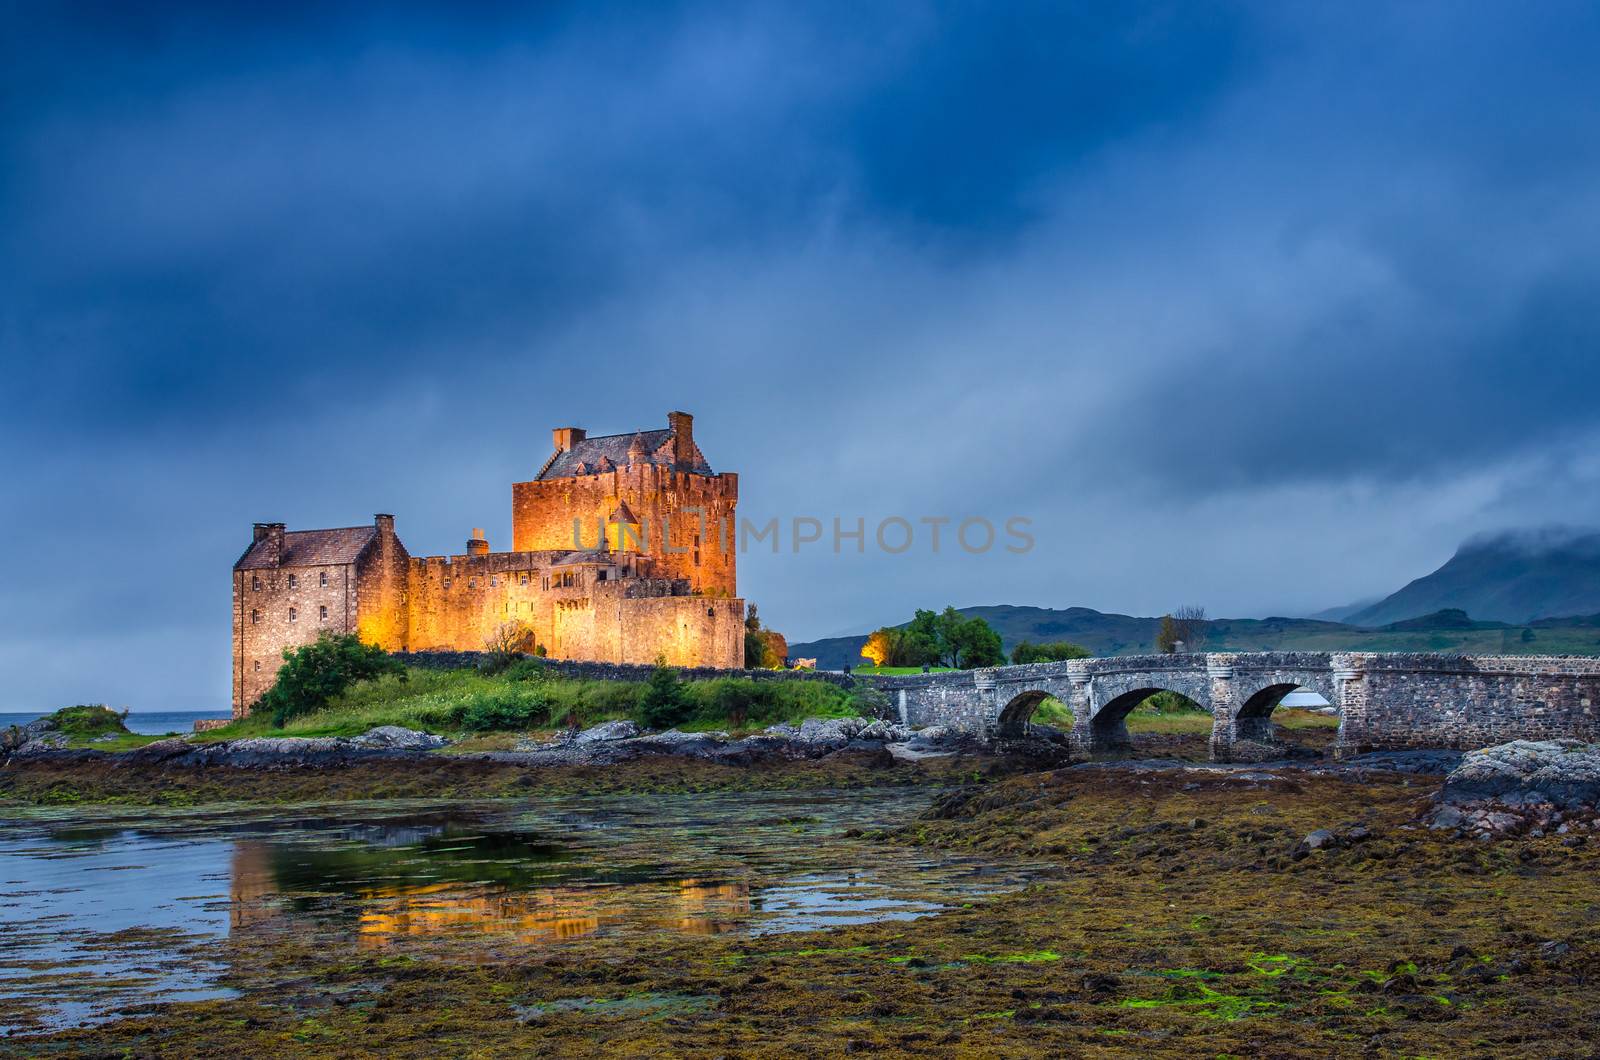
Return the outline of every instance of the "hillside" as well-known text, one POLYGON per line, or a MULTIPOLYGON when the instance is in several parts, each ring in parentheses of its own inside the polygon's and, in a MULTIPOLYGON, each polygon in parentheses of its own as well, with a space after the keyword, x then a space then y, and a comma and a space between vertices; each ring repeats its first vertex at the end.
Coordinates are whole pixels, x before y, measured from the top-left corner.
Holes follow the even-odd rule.
MULTIPOLYGON (((1204 650, 1418 651, 1496 654, 1600 654, 1600 614, 1584 618, 1555 618, 1524 625, 1479 621, 1459 611, 1446 610, 1375 629, 1319 620, 1274 617, 1263 619, 1217 619, 1207 623, 1204 650)), ((1153 653, 1159 619, 1101 612, 1087 608, 1055 609, 993 604, 959 609, 963 615, 982 617, 999 632, 1007 653, 1024 639, 1036 642, 1066 640, 1081 644, 1100 656, 1153 653)), ((860 649, 867 637, 862 635, 790 644, 790 657, 815 657, 823 670, 861 665, 860 649)))
POLYGON ((1379 627, 1449 609, 1464 611, 1477 620, 1521 624, 1553 616, 1588 615, 1600 610, 1600 531, 1538 530, 1473 539, 1463 544, 1451 559, 1434 572, 1417 579, 1378 603, 1358 610, 1342 620, 1351 625, 1379 627))

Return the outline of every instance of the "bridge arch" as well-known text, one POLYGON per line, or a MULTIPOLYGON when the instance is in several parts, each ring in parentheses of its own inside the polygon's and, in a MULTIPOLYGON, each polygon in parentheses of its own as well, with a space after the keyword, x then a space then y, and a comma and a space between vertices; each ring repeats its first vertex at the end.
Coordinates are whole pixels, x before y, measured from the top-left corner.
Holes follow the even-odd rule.
POLYGON ((1038 689, 1027 689, 1013 695, 1000 712, 997 723, 998 734, 1003 737, 1013 737, 1025 735, 1028 730, 1029 721, 1039 706, 1047 699, 1052 697, 1053 693, 1038 689))
POLYGON ((1272 719, 1273 713, 1288 694, 1298 690, 1315 692, 1338 710, 1339 701, 1331 670, 1281 670, 1268 672, 1238 672, 1235 677, 1235 705, 1230 717, 1219 719, 1213 743, 1215 751, 1224 749, 1228 758, 1256 758, 1273 757, 1288 750, 1278 738, 1272 719))
POLYGON ((1198 690, 1184 687, 1189 682, 1169 681, 1160 683, 1151 683, 1131 688, 1123 686, 1121 690, 1110 693, 1110 698, 1095 697, 1099 702, 1093 703, 1089 726, 1089 750, 1099 752, 1126 751, 1132 750, 1132 740, 1125 720, 1133 710, 1152 696, 1165 692, 1175 694, 1199 706, 1209 712, 1211 708, 1207 697, 1191 694, 1198 690))

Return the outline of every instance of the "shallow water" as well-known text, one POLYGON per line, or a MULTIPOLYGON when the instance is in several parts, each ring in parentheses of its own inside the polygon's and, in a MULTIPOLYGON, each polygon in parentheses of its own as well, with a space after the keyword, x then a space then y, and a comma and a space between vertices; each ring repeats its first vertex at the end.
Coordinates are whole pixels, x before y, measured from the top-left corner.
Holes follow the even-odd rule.
MULTIPOLYGON (((130 732, 145 735, 159 735, 191 732, 195 721, 205 719, 213 720, 231 718, 231 712, 226 710, 216 711, 132 711, 124 718, 124 723, 130 732)), ((0 730, 12 725, 23 726, 44 716, 47 712, 0 712, 0 730)))
POLYGON ((15 811, 0 820, 0 1029, 90 1022, 155 1002, 227 996, 230 962, 291 932, 355 952, 449 947, 470 953, 565 945, 598 935, 773 933, 918 916, 1027 882, 1030 870, 845 837, 844 830, 903 822, 927 805, 926 792, 878 791, 570 798, 524 802, 376 802, 266 809, 15 811))

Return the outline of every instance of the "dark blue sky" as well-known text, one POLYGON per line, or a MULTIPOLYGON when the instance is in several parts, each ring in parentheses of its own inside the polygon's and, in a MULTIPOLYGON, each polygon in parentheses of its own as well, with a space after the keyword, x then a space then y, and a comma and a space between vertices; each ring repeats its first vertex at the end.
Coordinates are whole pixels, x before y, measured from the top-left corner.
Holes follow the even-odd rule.
POLYGON ((0 440, 5 482, 0 543, 0 711, 94 699, 141 708, 216 706, 226 699, 228 572, 255 520, 344 526, 390 510, 414 554, 456 551, 472 525, 509 545, 509 484, 538 470, 556 424, 613 432, 663 424, 667 409, 688 408, 711 463, 740 473, 749 517, 1030 516, 1039 542, 1030 555, 747 555, 740 585, 795 640, 867 628, 919 607, 1007 602, 1153 613, 1193 601, 1218 614, 1300 613, 1386 592, 1443 561, 1462 537, 1503 527, 1600 522, 1600 108, 1600 18, 1591 5, 955 4, 268 5, 0 4, 0 440))

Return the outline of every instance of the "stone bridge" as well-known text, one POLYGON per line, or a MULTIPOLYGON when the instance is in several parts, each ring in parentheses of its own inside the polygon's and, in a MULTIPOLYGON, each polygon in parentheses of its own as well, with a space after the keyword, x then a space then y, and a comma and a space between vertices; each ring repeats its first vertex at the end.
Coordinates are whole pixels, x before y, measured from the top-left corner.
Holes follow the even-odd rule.
POLYGON ((1302 688, 1320 693, 1338 712, 1337 754, 1421 747, 1471 749, 1519 738, 1600 740, 1600 658, 1536 656, 1457 656, 1415 653, 1200 653, 1102 658, 870 679, 890 695, 903 721, 917 726, 938 724, 1000 737, 1023 734, 1037 705, 1051 696, 1072 710, 1072 746, 1086 754, 1124 751, 1131 746, 1125 718, 1140 701, 1161 690, 1179 692, 1212 713, 1211 756, 1216 761, 1251 761, 1281 756, 1284 747, 1273 739, 1272 712, 1288 692, 1302 688))

